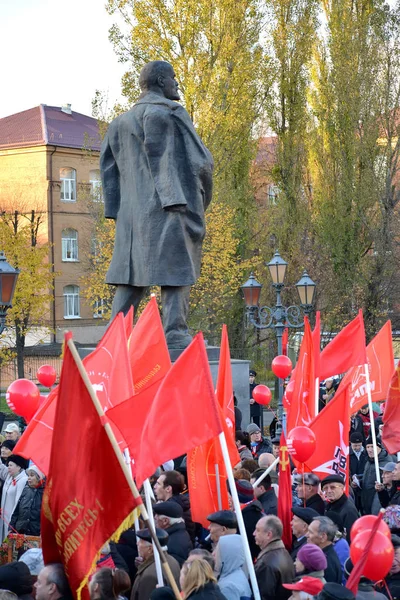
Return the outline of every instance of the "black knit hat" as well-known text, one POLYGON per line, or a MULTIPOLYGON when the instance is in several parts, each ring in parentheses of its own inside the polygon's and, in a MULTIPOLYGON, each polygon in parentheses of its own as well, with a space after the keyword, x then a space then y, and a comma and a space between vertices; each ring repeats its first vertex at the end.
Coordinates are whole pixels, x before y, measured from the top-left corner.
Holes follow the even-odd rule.
POLYGON ((28 566, 22 561, 16 561, 0 567, 0 588, 8 590, 20 596, 27 594, 31 594, 33 587, 33 580, 28 566))
POLYGON ((17 442, 12 440, 4 440, 1 445, 1 447, 4 447, 10 450, 11 451, 13 451, 14 447, 15 447, 17 442))
MULTIPOLYGON (((366 440, 365 445, 372 445, 373 443, 373 439, 371 435, 370 434, 366 440)), ((381 448, 382 448, 382 443, 380 437, 376 436, 376 445, 381 448)))
POLYGON ((7 462, 7 466, 9 465, 10 461, 14 463, 22 469, 24 470, 28 468, 29 464, 28 460, 21 456, 16 454, 13 454, 8 457, 7 462))

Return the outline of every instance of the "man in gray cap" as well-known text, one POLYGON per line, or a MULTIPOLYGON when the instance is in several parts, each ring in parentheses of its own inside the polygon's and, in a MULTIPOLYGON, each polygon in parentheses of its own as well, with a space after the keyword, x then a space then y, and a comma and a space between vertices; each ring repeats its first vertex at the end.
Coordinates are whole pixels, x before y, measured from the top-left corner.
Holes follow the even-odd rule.
POLYGON ((324 515, 325 511, 325 504, 322 498, 318 492, 320 481, 319 477, 313 473, 306 473, 303 475, 298 473, 295 477, 295 480, 297 496, 306 507, 315 510, 319 515, 324 515))
POLYGON ((209 526, 210 536, 213 543, 216 544, 221 536, 233 534, 237 534, 237 521, 236 516, 234 512, 229 510, 222 510, 211 514, 206 517, 209 522, 209 526))
POLYGON ((184 563, 193 547, 190 537, 187 531, 183 517, 183 509, 178 503, 170 501, 156 503, 153 508, 155 523, 158 528, 165 530, 168 534, 168 553, 177 560, 181 567, 184 563))
POLYGON ((311 508, 296 507, 292 507, 293 517, 291 522, 291 526, 293 535, 293 540, 291 554, 291 556, 294 562, 301 547, 307 543, 307 537, 308 527, 314 517, 318 517, 319 515, 316 511, 311 508))
MULTIPOLYGON (((148 529, 143 529, 136 532, 138 553, 141 564, 139 564, 136 577, 134 581, 130 598, 133 600, 148 600, 152 591, 155 589, 158 584, 153 550, 152 539, 148 529)), ((176 559, 171 556, 167 553, 168 533, 160 528, 156 528, 156 534, 167 560, 177 585, 179 585, 180 567, 176 559)), ((168 582, 163 571, 164 584, 168 586, 168 582)))

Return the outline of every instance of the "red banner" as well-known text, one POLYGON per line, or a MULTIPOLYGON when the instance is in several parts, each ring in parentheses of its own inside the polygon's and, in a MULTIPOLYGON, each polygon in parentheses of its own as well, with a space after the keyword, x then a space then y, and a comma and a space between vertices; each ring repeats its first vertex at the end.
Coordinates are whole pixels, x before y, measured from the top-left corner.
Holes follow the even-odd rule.
POLYGON ((279 463, 279 475, 278 482, 279 486, 278 503, 278 516, 281 520, 283 525, 283 531, 282 540, 288 550, 291 550, 292 546, 292 532, 291 528, 292 512, 292 493, 291 470, 288 450, 285 436, 283 432, 282 432, 280 440, 279 463))
POLYGON ((383 443, 390 454, 395 454, 400 451, 400 362, 399 362, 393 374, 388 391, 388 398, 385 407, 383 418, 384 424, 382 438, 383 443))

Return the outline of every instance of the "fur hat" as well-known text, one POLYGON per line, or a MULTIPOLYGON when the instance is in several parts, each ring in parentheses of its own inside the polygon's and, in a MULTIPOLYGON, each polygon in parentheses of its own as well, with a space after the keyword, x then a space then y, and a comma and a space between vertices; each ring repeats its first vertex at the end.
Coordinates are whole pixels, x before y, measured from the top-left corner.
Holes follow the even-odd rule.
POLYGON ((14 463, 22 469, 24 470, 28 467, 29 461, 23 457, 19 455, 15 454, 13 454, 8 457, 7 462, 7 467, 11 461, 12 462, 14 463))

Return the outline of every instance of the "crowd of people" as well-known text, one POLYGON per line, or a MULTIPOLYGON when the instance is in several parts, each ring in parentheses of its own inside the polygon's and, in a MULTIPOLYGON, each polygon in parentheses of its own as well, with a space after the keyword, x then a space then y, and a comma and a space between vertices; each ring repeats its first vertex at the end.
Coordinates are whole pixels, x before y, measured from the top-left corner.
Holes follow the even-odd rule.
MULTIPOLYGON (((390 528, 394 554, 393 565, 385 580, 377 582, 361 577, 356 598, 363 600, 400 599, 400 462, 385 449, 380 436, 383 426, 378 412, 375 417, 379 463, 382 475, 382 484, 376 481, 369 412, 363 408, 351 420, 349 464, 349 493, 340 474, 328 475, 322 480, 314 473, 298 474, 292 464, 292 547, 285 546, 282 520, 278 519, 279 464, 274 464, 279 455, 280 441, 275 435, 264 436, 257 422, 252 422, 243 430, 237 430, 235 438, 240 460, 234 468, 234 479, 261 600, 304 600, 308 598, 352 600, 355 596, 345 586, 353 567, 350 557, 350 532, 353 524, 361 515, 374 514, 385 508, 384 519, 390 528), (272 465, 270 474, 264 473, 272 465)), ((208 528, 193 522, 187 485, 186 456, 159 467, 151 480, 154 496, 153 510, 156 535, 183 599, 251 600, 252 592, 243 543, 233 502, 229 492, 229 510, 221 510, 208 515, 208 528)), ((124 532, 117 543, 111 542, 104 546, 89 585, 90 600, 114 600, 123 597, 133 600, 159 600, 176 597, 164 573, 163 585, 159 584, 152 538, 146 524, 140 520, 139 525, 124 532)), ((11 533, 39 536, 41 506, 46 479, 38 468, 12 451, 21 433, 17 423, 9 423, 5 429, 0 451, 1 509, 2 541, 11 533)), ((40 549, 31 549, 21 554, 18 561, 0 567, 0 597, 5 589, 10 596, 1 596, 0 600, 24 599, 54 600, 71 598, 71 591, 62 564, 44 565, 40 549)))

